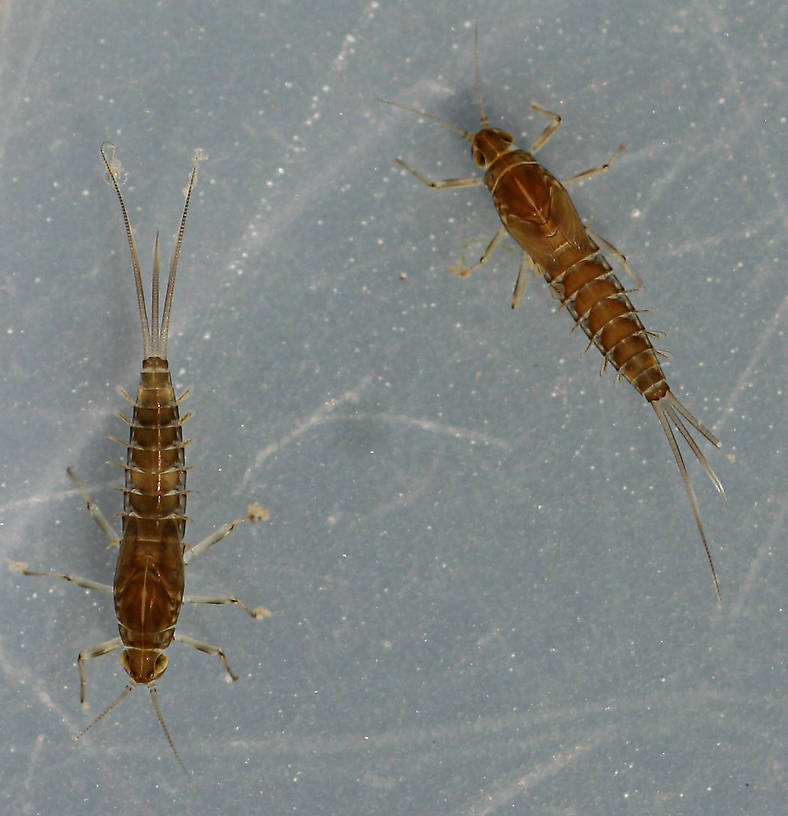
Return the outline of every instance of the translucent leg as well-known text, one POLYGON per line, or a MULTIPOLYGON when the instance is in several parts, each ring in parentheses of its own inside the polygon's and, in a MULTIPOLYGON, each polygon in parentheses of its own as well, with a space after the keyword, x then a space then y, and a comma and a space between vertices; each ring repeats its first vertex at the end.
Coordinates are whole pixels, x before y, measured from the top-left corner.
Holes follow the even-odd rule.
POLYGON ((587 180, 607 171, 616 159, 625 149, 625 145, 620 145, 613 154, 607 163, 593 167, 585 171, 562 180, 563 185, 567 187, 575 183, 587 180))
POLYGON ((269 610, 262 606, 251 609, 235 596, 207 596, 185 595, 183 599, 184 603, 196 604, 219 605, 230 604, 238 606, 245 611, 252 617, 256 619, 270 618, 274 614, 269 610))
POLYGON ((487 262, 490 256, 495 252, 506 233, 506 228, 501 226, 484 251, 477 263, 467 268, 461 268, 454 266, 450 266, 451 273, 462 278, 467 278, 477 269, 487 262))
POLYGON ((589 224, 586 228, 587 234, 615 258, 627 275, 633 279, 637 285, 635 289, 628 291, 637 292, 642 288, 643 283, 641 278, 632 271, 625 256, 611 243, 598 233, 592 230, 589 224))
POLYGON ((85 688, 87 680, 85 665, 86 660, 102 656, 117 650, 123 646, 120 636, 87 649, 83 650, 79 653, 78 660, 78 665, 80 677, 80 703, 85 704, 85 688))
POLYGON ((86 504, 89 513, 96 523, 104 533, 109 542, 109 546, 119 546, 120 539, 98 506, 92 499, 84 486, 74 473, 73 468, 69 467, 66 472, 79 490, 86 504))
MULTIPOLYGON (((8 560, 10 570, 26 576, 52 578, 65 580, 77 586, 109 595, 113 595, 113 587, 79 576, 51 571, 45 572, 30 571, 26 563, 8 560)), ((116 650, 122 646, 121 638, 117 637, 90 648, 80 651, 78 658, 78 665, 80 677, 80 700, 83 704, 85 700, 85 688, 87 677, 84 664, 87 659, 98 657, 116 650)))
POLYGON ((109 595, 113 595, 113 587, 109 585, 97 582, 81 576, 52 571, 42 572, 33 571, 29 570, 26 562, 14 561, 8 560, 10 570, 26 576, 52 578, 65 580, 77 586, 109 595))
POLYGON ((225 538, 239 524, 248 522, 252 523, 268 519, 268 511, 260 505, 256 503, 249 504, 246 517, 238 518, 224 525, 202 540, 192 547, 187 545, 184 554, 184 563, 188 564, 190 560, 199 556, 211 547, 225 538))
POLYGON ((218 656, 224 668, 233 681, 237 681, 238 677, 232 672, 227 661, 225 653, 220 648, 188 636, 176 632, 174 639, 190 647, 209 655, 214 655, 218 656))
POLYGON ((483 184, 483 178, 480 176, 461 178, 446 179, 434 181, 430 180, 402 160, 398 158, 396 163, 412 174, 416 178, 425 185, 434 189, 453 189, 479 186, 483 184))
MULTIPOLYGON (((243 523, 254 523, 268 518, 268 511, 256 502, 248 506, 247 516, 235 519, 219 528, 210 535, 192 547, 187 546, 184 555, 184 563, 188 564, 190 560, 197 557, 229 535, 236 526, 243 523)), ((207 596, 185 595, 184 603, 216 605, 230 604, 235 605, 247 612, 250 616, 256 619, 270 618, 273 613, 263 606, 259 606, 254 609, 250 608, 235 596, 207 596)))
POLYGON ((530 146, 529 152, 534 154, 542 147, 546 144, 562 124, 562 120, 560 115, 550 111, 536 103, 532 103, 531 108, 535 111, 552 120, 543 130, 530 146))
POLYGON ((517 307, 525 293, 528 279, 527 271, 529 267, 535 276, 541 275, 542 271, 533 261, 528 254, 524 252, 522 258, 515 286, 513 293, 511 305, 512 309, 517 307))

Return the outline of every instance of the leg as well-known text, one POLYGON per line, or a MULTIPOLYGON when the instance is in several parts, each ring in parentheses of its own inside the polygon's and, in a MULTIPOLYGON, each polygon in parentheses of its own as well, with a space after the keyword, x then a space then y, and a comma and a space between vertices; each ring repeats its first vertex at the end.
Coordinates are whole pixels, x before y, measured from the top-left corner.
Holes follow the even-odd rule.
POLYGON ((608 162, 562 180, 563 185, 567 187, 575 183, 588 180, 608 170, 615 160, 625 149, 624 145, 620 145, 608 161, 608 162))
MULTIPOLYGON (((269 517, 267 509, 255 502, 249 505, 246 516, 235 520, 220 527, 212 534, 199 542, 193 547, 187 547, 184 553, 184 562, 188 563, 191 559, 200 555, 215 544, 222 540, 239 524, 248 522, 253 523, 260 520, 265 520, 269 517)), ((184 597, 184 603, 217 605, 230 604, 238 606, 255 619, 270 618, 274 613, 262 606, 251 609, 234 596, 196 596, 188 595, 184 597)))
POLYGON ((50 571, 44 572, 30 571, 26 562, 21 562, 8 560, 10 570, 26 576, 54 578, 65 580, 77 586, 109 595, 113 595, 113 587, 109 585, 100 583, 80 576, 50 571))
MULTIPOLYGON (((38 572, 29 570, 24 562, 9 561, 9 568, 13 571, 26 576, 56 578, 65 580, 83 588, 111 595, 113 594, 113 587, 78 576, 55 572, 38 572)), ((85 687, 87 678, 84 664, 87 659, 98 657, 116 650, 122 646, 121 638, 117 637, 80 652, 78 658, 78 665, 80 677, 80 700, 83 704, 85 700, 85 687)))
POLYGON ((472 272, 483 265, 495 251, 506 233, 506 228, 501 226, 484 251, 477 263, 467 268, 459 268, 455 266, 450 267, 451 273, 462 278, 468 278, 472 272))
POLYGON ((223 539, 239 524, 247 522, 252 523, 262 520, 267 520, 269 516, 267 509, 255 502, 249 505, 247 509, 247 516, 235 519, 219 528, 210 535, 192 547, 186 544, 186 548, 183 558, 186 565, 190 560, 200 555, 215 544, 223 539))
POLYGON ((395 162, 409 172, 421 182, 425 185, 434 189, 454 189, 478 186, 483 184, 483 178, 479 176, 475 177, 460 178, 431 181, 419 172, 398 158, 395 162))
POLYGON ((80 677, 80 703, 85 704, 85 688, 87 680, 87 676, 85 668, 85 661, 88 659, 99 657, 117 650, 123 645, 120 637, 116 637, 88 649, 83 650, 79 653, 78 660, 78 665, 80 677))
POLYGON ((237 606, 244 610, 252 617, 256 619, 270 618, 274 614, 269 610, 262 606, 251 609, 234 596, 207 596, 185 595, 183 601, 184 603, 197 604, 217 605, 232 604, 237 606))
POLYGON ((109 541, 109 546, 119 546, 119 538, 102 512, 92 499, 84 486, 74 473, 73 468, 69 467, 67 473, 79 490, 86 503, 88 511, 93 519, 102 530, 109 541))
POLYGON ((588 235, 614 257, 626 273, 629 276, 635 281, 637 285, 635 289, 630 291, 636 292, 640 290, 642 286, 642 279, 632 271, 625 256, 613 245, 603 237, 591 229, 590 224, 585 228, 588 235))
POLYGON ((237 681, 238 677, 231 670, 229 666, 224 652, 220 648, 195 639, 186 635, 180 634, 176 632, 174 639, 190 647, 209 655, 214 655, 218 656, 224 668, 233 681, 237 681))
POLYGON ((548 142, 561 125, 562 121, 560 115, 550 111, 535 103, 532 102, 531 109, 545 116, 552 121, 548 124, 530 146, 529 152, 534 154, 548 142))
POLYGON ((518 273, 518 275, 513 293, 511 305, 512 309, 517 307, 525 293, 528 279, 526 270, 530 267, 535 277, 542 274, 541 270, 533 261, 527 253, 523 252, 521 263, 518 273))

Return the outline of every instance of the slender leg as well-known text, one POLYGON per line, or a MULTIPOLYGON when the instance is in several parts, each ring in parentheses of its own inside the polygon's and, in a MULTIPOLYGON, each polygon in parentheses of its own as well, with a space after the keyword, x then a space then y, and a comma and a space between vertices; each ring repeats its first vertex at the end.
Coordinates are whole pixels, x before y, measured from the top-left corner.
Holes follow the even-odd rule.
POLYGON ((28 563, 8 560, 10 570, 26 576, 63 579, 77 586, 109 595, 113 595, 113 587, 109 585, 97 582, 81 576, 62 573, 53 571, 41 572, 28 570, 28 563))
POLYGON ((270 618, 274 614, 269 610, 262 606, 251 609, 235 596, 208 596, 184 595, 183 603, 198 604, 217 605, 232 604, 237 606, 244 610, 252 617, 256 619, 270 618))
POLYGON ((548 142, 561 125, 562 121, 560 115, 550 111, 541 106, 536 103, 532 103, 531 109, 552 120, 548 124, 534 141, 530 147, 529 152, 534 154, 548 142))
POLYGON ((625 149, 625 145, 620 145, 613 154, 607 163, 593 167, 585 171, 562 180, 563 185, 567 187, 575 183, 588 180, 598 175, 607 171, 616 159, 625 149))
POLYGON ((467 268, 459 268, 455 266, 450 267, 451 273, 462 278, 468 278, 472 272, 483 265, 495 251, 506 233, 506 228, 502 225, 487 246, 477 263, 467 268))
MULTIPOLYGON (((77 586, 109 595, 113 595, 113 587, 79 576, 50 571, 46 572, 30 571, 24 562, 9 561, 9 568, 14 572, 28 576, 63 579, 77 586)), ((87 659, 98 657, 116 650, 122 646, 121 638, 117 637, 90 648, 80 651, 78 658, 78 665, 80 677, 80 702, 85 703, 85 688, 87 677, 84 665, 87 659)))
POLYGON ((523 252, 521 263, 513 293, 511 305, 512 309, 517 307, 525 293, 528 280, 527 269, 530 268, 535 277, 542 274, 541 270, 533 261, 527 253, 523 252))
POLYGON ((67 473, 79 490, 87 506, 88 511, 96 523, 104 533, 109 542, 109 546, 119 546, 119 539, 111 525, 95 502, 94 502, 84 486, 74 473, 73 468, 69 467, 67 473))
POLYGON ((425 185, 434 189, 451 189, 464 188, 483 185, 483 178, 479 176, 473 177, 447 179, 435 181, 431 181, 419 172, 398 158, 396 163, 412 174, 416 178, 425 185))
POLYGON ((513 293, 511 304, 513 310, 520 302, 525 292, 528 280, 527 271, 529 257, 527 253, 523 253, 513 293))
MULTIPOLYGON (((229 535, 236 526, 243 523, 254 523, 268 518, 268 510, 257 503, 253 503, 248 506, 247 516, 235 519, 219 528, 210 535, 192 547, 187 546, 183 557, 186 564, 192 559, 197 557, 229 535)), ((207 596, 187 595, 183 598, 185 603, 214 605, 233 604, 244 610, 255 619, 270 618, 273 613, 262 605, 252 609, 234 596, 207 596)))
MULTIPOLYGON (((465 188, 482 185, 483 177, 472 177, 448 179, 431 181, 399 158, 396 162, 425 185, 434 189, 452 189, 465 188)), ((470 276, 473 271, 483 265, 495 250, 506 233, 505 227, 502 226, 490 242, 477 263, 467 268, 463 267, 451 266, 450 271, 459 277, 466 278, 470 276)))
POLYGON ((255 502, 249 505, 247 512, 247 516, 236 519, 224 525, 196 544, 192 547, 186 544, 186 549, 184 553, 184 563, 188 564, 190 560, 197 557, 214 545, 222 540, 239 524, 248 522, 253 523, 262 520, 267 520, 268 516, 268 510, 255 502))
POLYGON ((639 291, 643 284, 642 279, 632 271, 625 256, 612 244, 599 234, 591 229, 590 225, 586 227, 587 234, 615 258, 627 275, 633 279, 637 285, 635 289, 630 291, 635 292, 639 291))
POLYGON ((233 673, 228 664, 225 653, 220 648, 188 636, 176 632, 174 639, 190 647, 209 655, 214 655, 218 656, 224 668, 233 681, 237 681, 238 677, 233 673))
POLYGON ((87 675, 85 667, 86 660, 102 656, 117 650, 123 646, 122 642, 119 636, 90 648, 80 651, 78 658, 78 665, 80 677, 80 703, 85 704, 85 688, 87 680, 87 675))

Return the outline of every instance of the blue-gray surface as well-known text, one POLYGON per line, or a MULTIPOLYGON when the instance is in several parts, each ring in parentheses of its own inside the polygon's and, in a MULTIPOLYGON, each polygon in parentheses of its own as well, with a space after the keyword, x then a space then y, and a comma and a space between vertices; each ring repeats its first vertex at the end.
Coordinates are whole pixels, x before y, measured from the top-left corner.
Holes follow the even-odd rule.
POLYGON ((258 623, 232 608, 186 609, 180 631, 223 646, 241 681, 228 685, 218 660, 175 644, 159 692, 162 710, 192 778, 181 775, 141 688, 77 744, 71 738, 122 689, 126 677, 113 655, 89 665, 88 712, 79 708, 76 653, 115 634, 111 600, 66 584, 6 574, 0 581, 3 744, 2 812, 40 814, 175 813, 358 814, 782 814, 785 782, 785 413, 786 233, 786 5, 696 0, 671 4, 608 2, 377 3, 197 2, 26 2, 0 8, 1 93, 0 262, 2 349, 0 549, 5 557, 109 581, 115 560, 64 473, 73 464, 108 513, 118 511, 121 474, 103 463, 120 457, 117 385, 135 388, 141 352, 127 252, 115 196, 103 176, 97 145, 112 138, 126 170, 123 183, 147 275, 156 228, 169 254, 194 147, 205 149, 176 291, 170 358, 178 388, 192 386, 190 540, 195 541, 257 499, 271 510, 271 521, 236 533, 188 568, 191 592, 229 591, 279 613, 258 623), (487 112, 527 146, 544 121, 528 109, 532 99, 562 113, 565 124, 539 157, 561 177, 604 161, 622 141, 628 148, 611 172, 573 191, 581 213, 625 253, 645 284, 635 299, 673 357, 666 370, 677 394, 725 443, 720 453, 705 446, 729 493, 726 510, 695 462, 690 465, 725 599, 720 608, 678 473, 653 413, 631 388, 597 373, 601 360, 537 280, 515 313, 508 306, 519 257, 506 250, 466 282, 447 272, 463 251, 475 257, 498 223, 485 189, 431 192, 392 165, 398 155, 435 178, 474 173, 467 145, 456 134, 376 101, 380 96, 424 108, 467 129, 476 128, 472 42, 476 19, 487 112))

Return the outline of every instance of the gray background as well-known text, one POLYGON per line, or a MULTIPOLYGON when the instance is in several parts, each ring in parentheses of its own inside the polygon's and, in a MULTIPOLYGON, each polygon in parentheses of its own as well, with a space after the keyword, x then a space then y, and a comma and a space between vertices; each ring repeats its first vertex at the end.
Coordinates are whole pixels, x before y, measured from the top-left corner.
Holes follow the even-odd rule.
POLYGON ((490 2, 486 3, 35 2, 5 2, 0 10, 2 86, 0 220, 3 350, 0 481, 0 548, 6 557, 111 581, 114 558, 64 473, 72 464, 110 515, 119 509, 120 474, 103 463, 119 456, 116 384, 135 388, 141 352, 127 252, 118 207, 98 159, 99 142, 114 139, 127 174, 122 181, 147 276, 156 228, 169 255, 194 147, 207 150, 185 238, 169 354, 178 388, 194 387, 188 540, 197 540, 257 499, 272 511, 269 523, 241 530, 188 569, 190 591, 231 591, 280 613, 259 623, 230 608, 186 609, 181 631, 223 646, 241 681, 229 686, 217 661, 176 644, 159 688, 161 707, 192 778, 181 775, 141 688, 78 744, 71 737, 122 690, 126 678, 114 655, 89 665, 88 712, 79 709, 76 654, 116 632, 111 601, 68 585, 8 574, 0 580, 4 812, 12 813, 595 814, 779 814, 784 796, 785 576, 784 352, 786 187, 785 4, 777 3, 490 2), (399 155, 435 178, 473 173, 467 144, 451 132, 376 101, 392 97, 474 130, 473 24, 477 19, 486 110, 527 146, 544 122, 528 109, 532 99, 562 113, 566 124, 539 156, 560 177, 606 160, 620 142, 628 146, 612 172, 573 191, 579 210, 627 255, 645 285, 635 299, 673 357, 667 373, 679 397, 724 440, 722 452, 706 449, 730 496, 726 511, 695 462, 690 465, 720 578, 725 605, 719 608, 683 488, 654 414, 632 390, 607 373, 538 280, 516 313, 508 305, 518 260, 510 250, 465 282, 447 273, 464 248, 474 258, 499 224, 485 189, 433 193, 392 165, 399 155))

